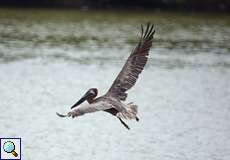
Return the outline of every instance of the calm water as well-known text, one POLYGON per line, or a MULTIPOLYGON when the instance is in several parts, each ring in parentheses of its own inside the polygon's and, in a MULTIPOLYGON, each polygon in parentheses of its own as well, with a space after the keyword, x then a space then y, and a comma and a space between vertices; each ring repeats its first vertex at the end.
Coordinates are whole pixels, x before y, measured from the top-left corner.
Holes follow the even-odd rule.
POLYGON ((162 13, 92 12, 56 10, 40 10, 0 9, 0 126, 0 137, 22 137, 22 155, 24 160, 37 160, 55 159, 72 160, 76 159, 87 160, 92 159, 125 160, 129 159, 134 160, 229 160, 230 156, 230 43, 230 16, 224 15, 190 15, 175 13, 162 13), (129 93, 128 102, 133 101, 139 105, 139 112, 140 122, 127 122, 132 129, 128 132, 116 118, 102 112, 87 115, 74 119, 61 119, 55 115, 56 111, 64 113, 68 112, 71 105, 78 100, 89 87, 98 87, 100 94, 104 94, 112 83, 127 57, 138 41, 137 37, 140 30, 140 24, 149 21, 153 22, 156 26, 155 42, 151 51, 149 62, 136 85, 129 93))

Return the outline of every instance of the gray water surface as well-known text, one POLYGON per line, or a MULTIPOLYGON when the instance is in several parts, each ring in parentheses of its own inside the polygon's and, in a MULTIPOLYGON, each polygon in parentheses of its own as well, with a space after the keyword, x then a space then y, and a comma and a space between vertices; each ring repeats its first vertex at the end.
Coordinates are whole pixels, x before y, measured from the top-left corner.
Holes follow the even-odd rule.
POLYGON ((127 160, 226 160, 230 160, 230 37, 230 28, 229 15, 195 15, 172 13, 104 12, 97 11, 51 10, 0 9, 0 121, 0 137, 22 137, 22 154, 23 160, 37 160, 56 159, 71 160, 78 159, 85 160, 116 159, 127 160), (76 119, 62 119, 56 116, 55 111, 65 113, 69 111, 70 106, 80 98, 86 90, 92 87, 98 87, 100 95, 104 94, 110 86, 127 58, 137 43, 140 30, 140 24, 144 24, 148 21, 154 22, 156 29, 155 41, 150 52, 150 59, 135 87, 130 90, 127 103, 132 101, 139 105, 139 112, 140 122, 128 121, 131 131, 126 130, 115 117, 103 112, 85 115, 76 119))

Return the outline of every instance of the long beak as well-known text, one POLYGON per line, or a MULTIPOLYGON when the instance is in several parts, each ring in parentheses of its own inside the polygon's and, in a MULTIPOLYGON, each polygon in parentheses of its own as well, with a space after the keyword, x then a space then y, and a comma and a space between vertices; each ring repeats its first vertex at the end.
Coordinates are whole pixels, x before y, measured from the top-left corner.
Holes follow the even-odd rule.
POLYGON ((75 106, 76 107, 82 103, 86 100, 87 100, 87 99, 89 95, 87 92, 79 101, 74 104, 71 108, 72 110, 75 106))

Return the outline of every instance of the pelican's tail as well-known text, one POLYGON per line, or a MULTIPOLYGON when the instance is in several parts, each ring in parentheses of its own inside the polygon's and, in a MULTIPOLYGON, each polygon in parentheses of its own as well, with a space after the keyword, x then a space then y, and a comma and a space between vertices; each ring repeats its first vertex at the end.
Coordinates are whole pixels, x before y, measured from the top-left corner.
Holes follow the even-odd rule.
POLYGON ((117 117, 125 119, 136 119, 136 121, 139 121, 139 118, 137 116, 137 110, 138 106, 134 104, 131 102, 132 103, 128 103, 126 107, 126 110, 122 112, 118 112, 117 115, 117 117))

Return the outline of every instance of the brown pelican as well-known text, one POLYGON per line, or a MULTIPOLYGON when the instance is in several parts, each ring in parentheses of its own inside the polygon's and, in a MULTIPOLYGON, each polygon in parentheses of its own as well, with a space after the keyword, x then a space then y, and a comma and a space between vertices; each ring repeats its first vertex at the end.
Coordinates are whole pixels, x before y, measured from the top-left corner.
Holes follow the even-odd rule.
POLYGON ((143 26, 141 26, 141 36, 138 44, 128 58, 125 64, 115 80, 110 88, 106 94, 100 97, 96 98, 98 92, 97 88, 92 88, 87 91, 82 98, 71 107, 72 111, 65 115, 57 113, 58 116, 63 117, 72 117, 72 118, 80 116, 86 113, 90 113, 98 111, 104 111, 109 113, 117 117, 124 126, 129 130, 129 126, 122 120, 125 119, 134 119, 139 120, 137 116, 137 105, 131 103, 126 104, 121 101, 125 101, 127 97, 127 91, 134 86, 137 80, 139 75, 143 69, 146 64, 151 46, 152 46, 153 36, 155 32, 154 27, 148 23, 146 28, 144 32, 143 26), (88 103, 82 103, 87 100, 88 103))

